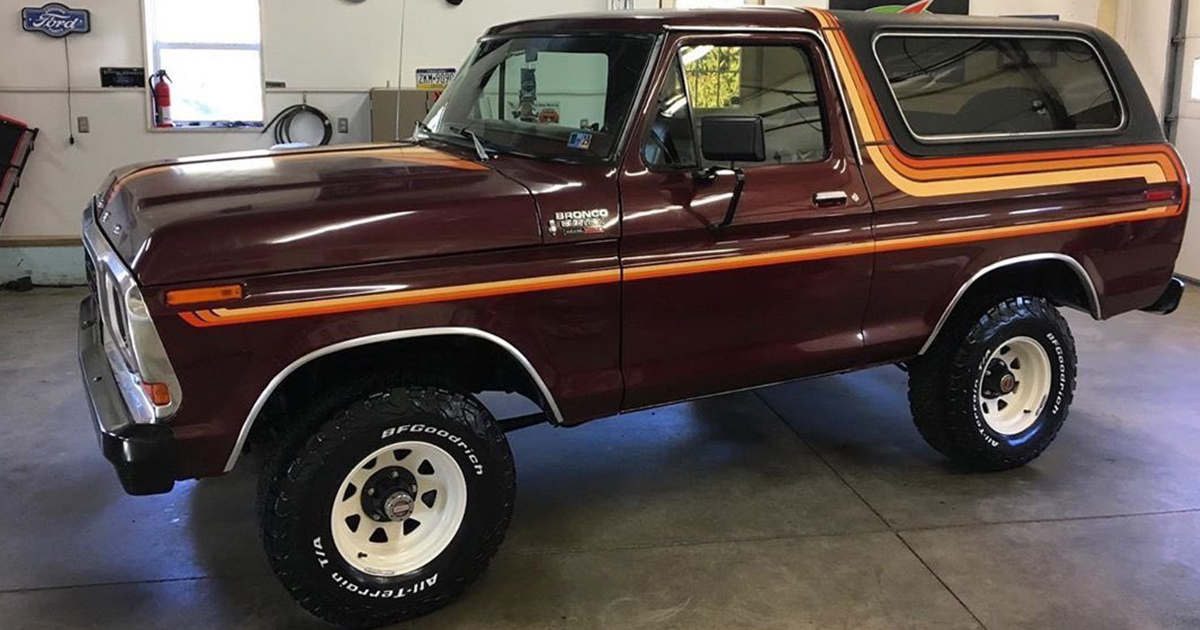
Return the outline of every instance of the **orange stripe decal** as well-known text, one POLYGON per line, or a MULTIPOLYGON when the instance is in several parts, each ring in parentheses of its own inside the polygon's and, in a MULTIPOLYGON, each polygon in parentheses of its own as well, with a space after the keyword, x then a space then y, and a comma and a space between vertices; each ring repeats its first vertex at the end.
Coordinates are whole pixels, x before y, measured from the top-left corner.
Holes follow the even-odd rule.
POLYGON ((425 289, 390 292, 358 296, 237 308, 216 308, 207 311, 180 313, 184 320, 195 327, 207 327, 329 314, 490 297, 619 282, 622 276, 619 269, 605 270, 425 289))
POLYGON ((691 261, 626 267, 624 271, 616 269, 375 294, 349 297, 238 308, 224 308, 178 313, 183 320, 195 327, 209 327, 443 302, 491 297, 631 281, 638 281, 828 259, 1017 237, 1174 217, 1182 212, 1182 205, 1061 220, 959 232, 837 244, 774 252, 691 261))

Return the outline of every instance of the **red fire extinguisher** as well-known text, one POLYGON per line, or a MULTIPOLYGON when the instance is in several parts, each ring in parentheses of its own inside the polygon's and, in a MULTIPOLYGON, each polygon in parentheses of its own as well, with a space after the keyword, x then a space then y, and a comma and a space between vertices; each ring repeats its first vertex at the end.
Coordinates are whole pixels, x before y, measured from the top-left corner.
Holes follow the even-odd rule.
POLYGON ((172 127, 173 125, 170 113, 171 102, 170 77, 165 70, 158 70, 151 78, 151 92, 154 110, 154 119, 156 127, 172 127))

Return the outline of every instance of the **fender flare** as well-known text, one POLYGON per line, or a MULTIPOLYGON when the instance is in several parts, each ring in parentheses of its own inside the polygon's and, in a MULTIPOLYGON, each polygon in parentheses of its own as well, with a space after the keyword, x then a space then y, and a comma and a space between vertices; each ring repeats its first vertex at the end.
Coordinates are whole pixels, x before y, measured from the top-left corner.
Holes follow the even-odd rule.
POLYGON ((961 286, 946 308, 918 354, 920 357, 927 353, 959 303, 973 285, 994 271, 1010 266, 1039 261, 1056 261, 1066 263, 1075 273, 1083 285, 1089 301, 1089 312, 1097 321, 1103 318, 1097 289, 1090 275, 1076 258, 1062 253, 1037 253, 1009 258, 990 264, 977 272, 961 286))
POLYGON ((563 425, 563 417, 547 385, 528 359, 512 344, 499 336, 479 329, 463 327, 438 327, 390 332, 348 339, 316 349, 298 358, 276 374, 260 394, 244 421, 237 440, 223 470, 227 473, 233 470, 243 450, 252 428, 262 409, 275 391, 289 376, 308 363, 344 350, 397 340, 436 336, 464 336, 478 338, 494 344, 506 352, 524 368, 539 390, 546 403, 552 422, 557 425, 563 425))

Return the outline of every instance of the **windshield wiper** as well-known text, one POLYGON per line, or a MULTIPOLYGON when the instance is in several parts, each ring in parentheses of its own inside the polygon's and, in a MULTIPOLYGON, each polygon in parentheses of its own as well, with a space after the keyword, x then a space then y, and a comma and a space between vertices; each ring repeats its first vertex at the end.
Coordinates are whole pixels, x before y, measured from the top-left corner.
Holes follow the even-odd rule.
POLYGON ((431 136, 435 135, 434 130, 426 123, 422 120, 417 120, 415 124, 417 131, 425 133, 427 135, 431 136))
POLYGON ((453 131, 464 137, 471 139, 478 156, 480 160, 485 162, 490 160, 491 158, 485 145, 478 134, 472 130, 466 127, 459 128, 453 127, 449 127, 453 131))
POLYGON ((473 143, 480 160, 485 162, 491 159, 483 143, 477 133, 463 128, 460 133, 465 136, 469 137, 473 143))

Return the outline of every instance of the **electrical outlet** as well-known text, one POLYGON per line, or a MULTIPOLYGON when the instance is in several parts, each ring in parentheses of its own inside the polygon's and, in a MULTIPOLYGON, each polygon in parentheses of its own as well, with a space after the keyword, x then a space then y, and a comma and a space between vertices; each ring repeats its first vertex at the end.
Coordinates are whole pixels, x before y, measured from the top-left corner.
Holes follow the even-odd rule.
POLYGON ((83 134, 90 133, 90 127, 89 118, 86 116, 79 116, 77 119, 77 123, 78 133, 83 134))
POLYGON ((344 134, 349 133, 349 118, 337 118, 337 124, 338 132, 344 134))

